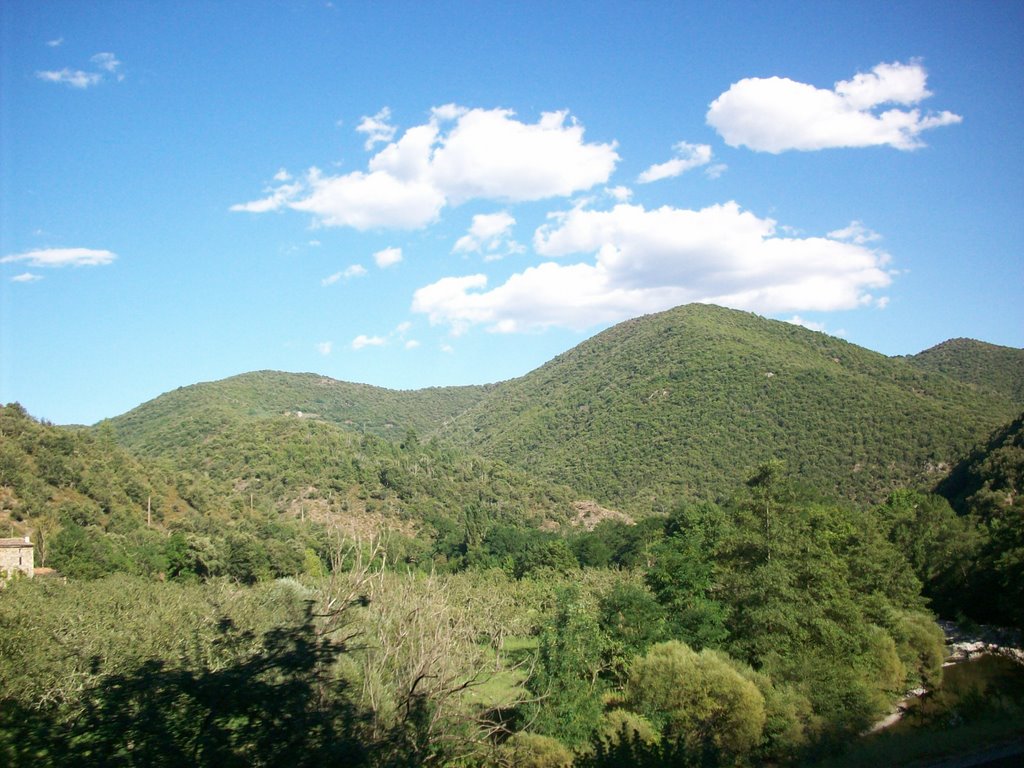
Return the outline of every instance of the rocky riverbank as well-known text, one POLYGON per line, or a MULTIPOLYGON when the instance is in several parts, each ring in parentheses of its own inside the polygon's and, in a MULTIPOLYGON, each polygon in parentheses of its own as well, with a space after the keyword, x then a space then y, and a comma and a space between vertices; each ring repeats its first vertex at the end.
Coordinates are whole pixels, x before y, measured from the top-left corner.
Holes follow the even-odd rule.
POLYGON ((970 660, 984 654, 1001 655, 1024 665, 1024 645, 1021 634, 1018 630, 980 625, 965 629, 950 621, 940 621, 939 624, 945 633, 949 654, 943 666, 948 666, 970 660))

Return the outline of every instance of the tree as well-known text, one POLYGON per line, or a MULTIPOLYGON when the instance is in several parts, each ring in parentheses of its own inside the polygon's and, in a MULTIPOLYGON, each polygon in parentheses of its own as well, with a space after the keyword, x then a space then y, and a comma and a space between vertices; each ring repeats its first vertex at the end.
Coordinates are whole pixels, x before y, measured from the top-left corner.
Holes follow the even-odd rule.
POLYGON ((601 667, 601 650, 595 639, 601 637, 596 618, 575 587, 568 587, 558 595, 555 615, 540 635, 537 668, 526 684, 537 699, 525 708, 532 730, 559 738, 572 747, 587 742, 596 727, 601 714, 599 671, 601 667))
POLYGON ((628 706, 662 727, 670 738, 681 738, 691 750, 700 750, 707 746, 737 758, 751 753, 760 743, 766 718, 764 698, 755 684, 744 677, 726 655, 708 650, 698 653, 679 641, 669 641, 654 646, 631 665, 625 692, 628 706))

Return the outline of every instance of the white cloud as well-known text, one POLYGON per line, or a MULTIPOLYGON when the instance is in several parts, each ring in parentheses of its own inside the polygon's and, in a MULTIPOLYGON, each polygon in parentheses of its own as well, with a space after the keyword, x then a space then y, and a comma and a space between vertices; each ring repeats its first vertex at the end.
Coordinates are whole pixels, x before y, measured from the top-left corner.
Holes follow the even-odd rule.
POLYGON ((94 72, 87 72, 80 70, 72 70, 68 68, 54 71, 36 71, 36 77, 42 81, 64 84, 74 88, 83 89, 99 84, 103 78, 102 74, 94 72))
POLYGON ((46 41, 46 46, 54 48, 60 47, 64 41, 63 37, 62 37, 46 41))
POLYGON ((704 172, 707 178, 714 180, 720 178, 728 168, 727 164, 718 163, 707 167, 704 172))
POLYGON ((365 149, 369 151, 378 143, 387 143, 392 141, 397 129, 388 122, 391 118, 391 113, 389 107, 383 107, 374 117, 363 116, 355 130, 367 135, 365 149))
POLYGON ((828 237, 833 239, 851 242, 860 245, 881 240, 881 235, 867 228, 859 221, 854 220, 847 227, 837 230, 828 233, 828 237))
POLYGON ((928 129, 961 122, 961 117, 948 111, 924 115, 917 109, 892 108, 879 112, 881 105, 912 106, 932 95, 926 88, 927 73, 919 62, 879 64, 869 74, 859 73, 851 80, 836 83, 832 91, 780 77, 743 79, 733 84, 710 105, 706 119, 730 146, 746 146, 753 150, 777 153, 788 150, 816 150, 835 147, 891 146, 902 151, 924 146, 919 134, 928 129))
POLYGON ((328 356, 331 354, 333 347, 333 342, 329 341, 325 341, 316 344, 316 348, 319 353, 323 356, 328 356))
POLYGON ((369 336, 361 334, 354 339, 351 345, 353 350, 359 350, 365 347, 372 346, 383 346, 386 342, 385 338, 378 336, 369 336))
MULTIPOLYGON (((433 109, 429 122, 408 129, 397 141, 391 141, 369 160, 367 170, 332 176, 312 168, 302 181, 269 190, 267 198, 231 206, 231 210, 261 213, 286 207, 312 213, 319 225, 352 227, 356 229, 391 228, 418 229, 437 219, 443 207, 476 198, 520 202, 569 195, 607 181, 619 159, 614 144, 584 142, 583 128, 565 112, 546 112, 533 124, 519 121, 509 109, 465 109, 451 104, 433 109)), ((363 131, 373 138, 385 135, 371 132, 369 122, 363 131)))
POLYGON ((367 270, 361 264, 354 264, 341 271, 336 272, 326 277, 321 280, 321 285, 325 287, 332 285, 340 281, 363 276, 367 274, 367 270))
POLYGON ((401 335, 407 332, 411 329, 412 325, 411 321, 403 321, 396 327, 395 332, 401 335))
MULTIPOLYGON (((123 81, 124 75, 119 72, 122 63, 112 52, 103 52, 93 55, 90 60, 100 71, 91 72, 77 69, 65 68, 58 70, 47 70, 35 72, 37 78, 44 81, 67 85, 79 89, 85 89, 97 85, 103 81, 105 73, 115 76, 118 81, 123 81)), ((63 38, 46 43, 52 47, 59 47, 63 42, 63 38)))
POLYGON ((290 173, 283 167, 273 176, 273 180, 281 183, 291 181, 292 177, 290 173))
POLYGON ((712 148, 705 144, 692 144, 685 142, 678 142, 673 148, 676 153, 676 157, 664 163, 653 165, 643 172, 637 179, 637 183, 649 183, 655 181, 678 176, 687 171, 710 163, 712 156, 712 148))
POLYGON ((514 119, 514 111, 502 109, 472 109, 461 114, 434 154, 431 165, 433 179, 455 203, 476 198, 515 201, 527 201, 569 195, 607 181, 619 159, 614 144, 588 144, 583 141, 584 129, 564 111, 543 113, 536 124, 527 124, 514 119))
POLYGON ((619 186, 606 188, 605 192, 616 201, 621 202, 627 202, 631 199, 633 194, 632 190, 625 186, 619 186))
POLYGON ((349 279, 355 277, 360 277, 367 274, 367 269, 360 264, 353 264, 345 269, 342 273, 342 277, 349 279))
POLYGON ((118 60, 114 54, 109 52, 100 52, 91 57, 91 62, 101 69, 111 73, 116 73, 123 63, 118 60))
POLYGON ((384 269, 399 263, 403 260, 403 253, 401 248, 395 247, 389 247, 373 254, 374 261, 379 268, 384 269))
POLYGON ((417 340, 411 339, 406 341, 404 345, 405 349, 410 350, 418 348, 420 346, 420 342, 417 340))
POLYGON ((892 276, 883 268, 889 256, 865 246, 822 237, 781 237, 773 220, 761 219, 732 202, 693 211, 665 206, 649 211, 638 205, 621 204, 606 212, 577 208, 555 217, 535 234, 534 249, 543 256, 559 258, 575 254, 590 254, 594 260, 565 265, 551 261, 529 268, 490 290, 485 274, 443 278, 414 292, 412 311, 427 314, 432 324, 448 324, 456 335, 479 323, 496 332, 515 332, 561 326, 578 330, 691 302, 705 302, 767 313, 847 309, 861 306, 870 289, 889 286, 892 276))
POLYGON ((0 263, 26 262, 31 267, 98 266, 110 264, 117 258, 116 254, 108 250, 98 250, 82 248, 58 248, 56 249, 45 249, 10 255, 0 258, 0 263))
POLYGON ((517 221, 505 211, 492 214, 474 214, 469 231, 456 242, 452 250, 453 253, 483 253, 490 260, 512 253, 522 252, 523 247, 507 236, 517 221))
MULTIPOLYGON (((280 209, 302 191, 304 185, 300 182, 292 184, 283 184, 274 189, 267 189, 271 193, 268 197, 246 203, 236 204, 230 207, 231 211, 239 212, 262 213, 280 209)), ((280 172, 273 177, 278 180, 280 172)))
POLYGON ((339 176, 323 176, 319 170, 313 168, 306 176, 306 195, 303 199, 282 201, 282 205, 314 214, 319 224, 334 227, 346 226, 359 230, 386 228, 415 229, 434 221, 445 203, 444 196, 429 181, 403 181, 386 172, 356 172, 339 176))
POLYGON ((43 279, 42 275, 38 275, 28 272, 26 272, 12 277, 9 279, 13 282, 25 283, 38 281, 43 279))

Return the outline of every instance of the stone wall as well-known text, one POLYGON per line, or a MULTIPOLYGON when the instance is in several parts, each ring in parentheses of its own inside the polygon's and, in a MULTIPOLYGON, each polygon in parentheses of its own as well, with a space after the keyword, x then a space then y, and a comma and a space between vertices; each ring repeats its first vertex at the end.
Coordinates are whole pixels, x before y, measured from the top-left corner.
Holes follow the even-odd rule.
POLYGON ((9 578, 19 572, 30 578, 34 575, 34 556, 33 545, 27 536, 22 538, 12 538, 0 539, 0 578, 9 578))

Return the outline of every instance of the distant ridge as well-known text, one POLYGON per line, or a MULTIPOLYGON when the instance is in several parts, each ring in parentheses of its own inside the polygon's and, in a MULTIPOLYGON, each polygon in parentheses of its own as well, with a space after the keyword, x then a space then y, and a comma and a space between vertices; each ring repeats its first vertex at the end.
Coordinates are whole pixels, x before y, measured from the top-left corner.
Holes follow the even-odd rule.
POLYGON ((980 388, 996 392, 1010 398, 1020 406, 1024 407, 1024 350, 991 344, 969 338, 957 338, 946 341, 917 354, 906 358, 910 363, 922 369, 940 373, 980 388))

